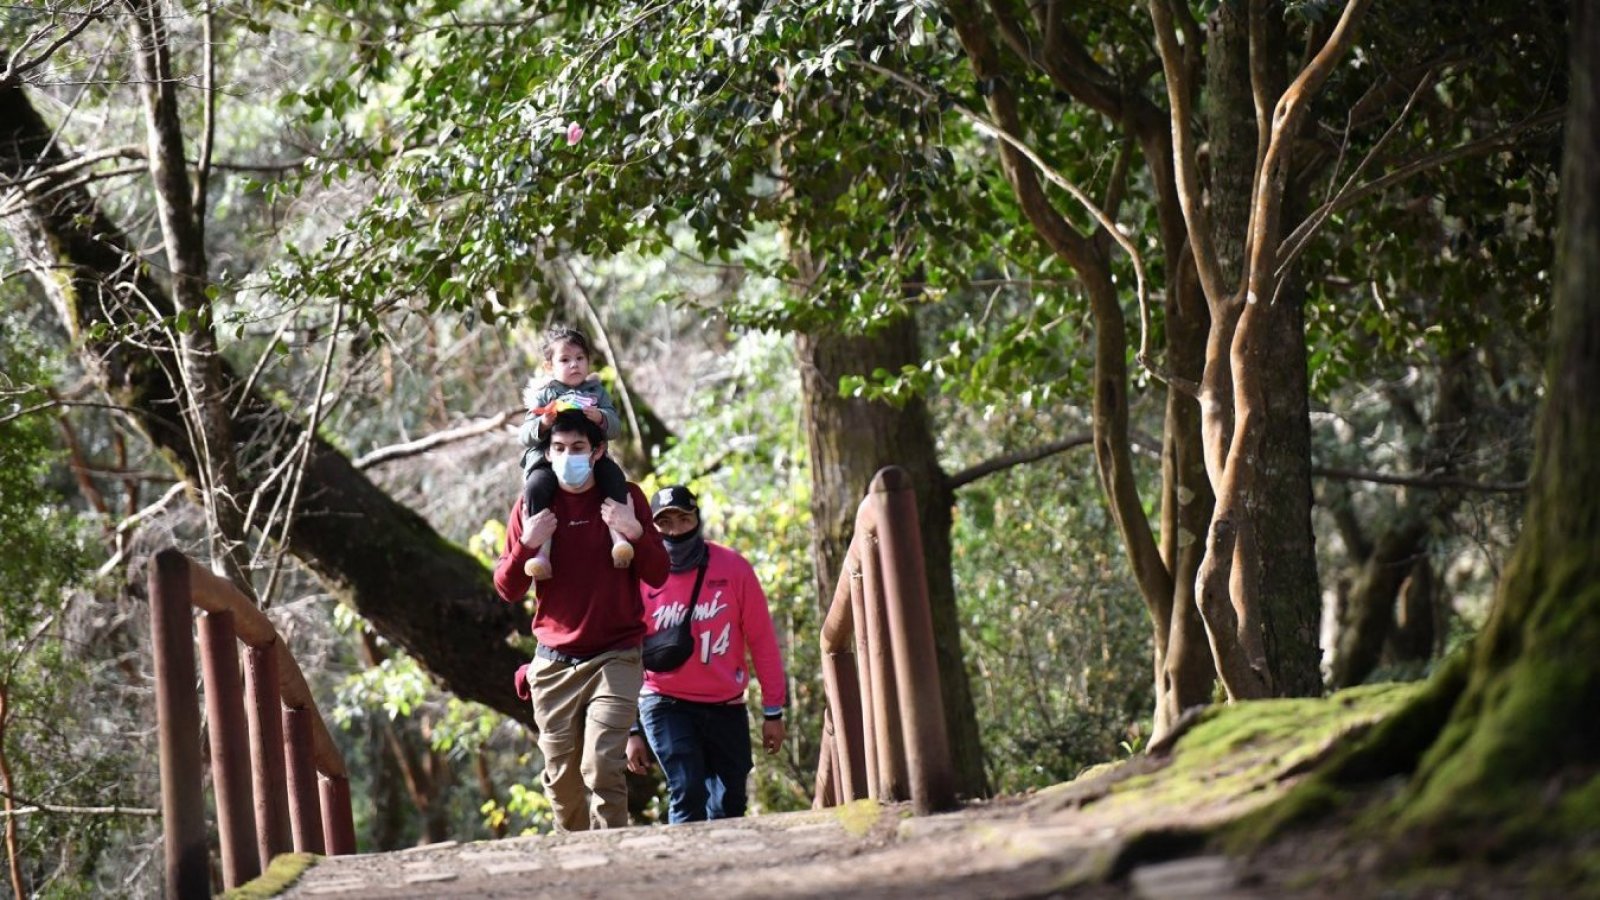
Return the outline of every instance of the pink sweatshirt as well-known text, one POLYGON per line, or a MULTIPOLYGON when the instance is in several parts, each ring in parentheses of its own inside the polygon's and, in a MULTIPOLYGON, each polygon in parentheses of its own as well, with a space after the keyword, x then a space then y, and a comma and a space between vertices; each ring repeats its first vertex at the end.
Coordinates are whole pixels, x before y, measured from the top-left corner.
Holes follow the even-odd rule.
MULTIPOLYGON (((646 671, 643 691, 696 702, 717 703, 742 702, 751 675, 746 658, 747 645, 761 689, 761 703, 765 710, 781 710, 786 702, 787 685, 780 651, 764 593, 749 562, 731 549, 708 541, 708 567, 696 607, 692 632, 696 641, 693 655, 677 670, 667 673, 646 671)), ((646 628, 651 633, 680 621, 686 612, 698 570, 670 573, 666 583, 658 588, 640 584, 646 628)))

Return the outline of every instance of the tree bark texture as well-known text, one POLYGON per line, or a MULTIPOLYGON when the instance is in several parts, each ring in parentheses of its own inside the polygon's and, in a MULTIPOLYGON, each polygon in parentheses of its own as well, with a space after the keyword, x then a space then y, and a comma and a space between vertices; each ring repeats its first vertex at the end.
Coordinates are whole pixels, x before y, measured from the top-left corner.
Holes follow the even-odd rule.
POLYGON ((1600 11, 1592 0, 1578 0, 1573 5, 1571 77, 1568 98, 1551 339, 1547 350, 1546 391, 1537 426, 1535 455, 1523 528, 1484 631, 1475 642, 1466 689, 1418 772, 1401 826, 1428 826, 1438 834, 1459 820, 1492 826, 1518 814, 1542 824, 1594 821, 1593 797, 1600 746, 1600 656, 1600 552, 1600 405, 1600 258, 1600 102, 1600 11), (1551 810, 1564 790, 1570 791, 1567 810, 1551 810))
POLYGON ((27 897, 21 866, 17 819, 15 815, 15 787, 5 744, 6 735, 10 712, 10 690, 8 681, 0 681, 0 789, 4 789, 4 796, 0 798, 0 806, 5 812, 4 842, 6 851, 8 872, 13 894, 19 900, 27 897))
POLYGON ((1217 500, 1197 581, 1197 593, 1218 668, 1230 698, 1306 695, 1321 691, 1317 646, 1318 592, 1311 509, 1308 400, 1302 300, 1294 271, 1276 272, 1282 219, 1300 205, 1290 194, 1291 146, 1310 99, 1340 49, 1333 41, 1288 87, 1285 72, 1288 44, 1279 7, 1223 3, 1212 18, 1207 48, 1207 125, 1211 141, 1209 210, 1204 219, 1190 211, 1190 232, 1210 228, 1201 244, 1215 254, 1208 266, 1217 279, 1209 290, 1212 327, 1200 390, 1207 469, 1217 500))
POLYGON ((951 565, 951 497, 936 456, 936 445, 925 405, 916 399, 899 408, 884 402, 840 397, 838 387, 842 376, 868 374, 880 367, 893 372, 921 357, 915 320, 910 315, 893 320, 871 336, 848 336, 831 333, 801 333, 795 340, 801 375, 804 417, 812 470, 813 561, 819 584, 818 608, 825 610, 837 583, 854 529, 855 515, 873 475, 890 463, 906 469, 915 483, 929 595, 949 743, 959 792, 971 798, 988 794, 974 703, 966 671, 951 565))
MULTIPOLYGON (((489 572, 468 553, 440 537, 426 522, 375 486, 339 451, 313 437, 299 502, 288 537, 288 549, 320 579, 335 598, 352 606, 380 634, 409 651, 453 693, 482 703, 532 726, 531 709, 514 695, 512 675, 525 658, 506 644, 508 635, 528 627, 527 613, 496 598, 489 572)), ((49 147, 51 133, 19 84, 0 86, 0 173, 9 195, 25 191, 20 211, 5 222, 20 252, 53 301, 107 394, 127 412, 182 477, 195 485, 200 464, 182 422, 183 385, 177 380, 177 361, 166 331, 150 320, 170 318, 176 312, 166 290, 81 185, 37 174, 64 159, 59 149, 49 147)), ((303 425, 258 392, 239 399, 240 379, 219 357, 220 375, 229 400, 241 410, 231 423, 232 446, 243 472, 263 472, 302 437, 303 425)))
POLYGON ((137 0, 131 4, 132 42, 147 126, 148 157, 158 220, 162 233, 173 301, 186 318, 186 327, 174 327, 183 392, 182 414, 194 445, 195 477, 206 516, 212 567, 252 598, 256 596, 245 566, 245 521, 218 348, 211 322, 205 249, 189 178, 166 22, 157 3, 137 0))
MULTIPOLYGON (((1156 703, 1151 742, 1164 737, 1185 709, 1210 703, 1217 676, 1194 586, 1204 547, 1202 540, 1212 515, 1215 498, 1205 472, 1199 405, 1194 398, 1170 386, 1167 393, 1162 458, 1162 557, 1172 575, 1170 600, 1157 604, 1154 616, 1156 703)), ((1197 383, 1202 376, 1209 317, 1191 262, 1169 289, 1165 309, 1168 366, 1175 377, 1197 383)), ((1166 245, 1175 258, 1184 258, 1180 220, 1176 243, 1166 245)), ((1163 202, 1163 206, 1181 219, 1175 196, 1163 202)))

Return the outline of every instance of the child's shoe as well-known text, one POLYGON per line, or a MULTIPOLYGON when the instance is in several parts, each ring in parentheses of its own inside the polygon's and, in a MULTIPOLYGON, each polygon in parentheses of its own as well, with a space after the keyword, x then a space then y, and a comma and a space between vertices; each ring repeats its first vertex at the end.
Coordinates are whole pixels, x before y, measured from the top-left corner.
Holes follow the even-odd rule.
POLYGON ((536 581, 546 580, 552 577, 553 571, 549 559, 550 544, 547 542, 532 559, 528 560, 524 566, 524 572, 536 581))
POLYGON ((628 540, 613 530, 611 534, 613 541, 611 552, 613 563, 616 568, 627 568, 631 563, 634 557, 634 547, 628 540))

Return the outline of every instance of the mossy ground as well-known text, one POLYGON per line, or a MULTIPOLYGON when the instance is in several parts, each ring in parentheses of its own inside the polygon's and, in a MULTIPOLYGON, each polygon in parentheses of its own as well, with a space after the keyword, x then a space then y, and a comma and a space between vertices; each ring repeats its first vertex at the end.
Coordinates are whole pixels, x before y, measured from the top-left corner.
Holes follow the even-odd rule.
POLYGON ((308 853, 285 853, 273 858, 266 872, 251 881, 224 893, 223 900, 266 900, 281 893, 299 879, 304 872, 316 863, 318 857, 308 853))
POLYGON ((1258 701, 1211 708, 1176 744, 1167 759, 1136 759, 1041 793, 1036 802, 1052 810, 1078 809, 1088 822, 1101 822, 1126 833, 1123 855, 1111 874, 1116 879, 1137 866, 1181 856, 1221 851, 1234 858, 1245 881, 1288 896, 1384 895, 1398 897, 1600 896, 1600 775, 1543 791, 1544 800, 1528 797, 1526 814, 1499 820, 1493 828, 1440 844, 1437 834, 1400 832, 1412 760, 1387 773, 1362 763, 1368 779, 1340 780, 1326 776, 1349 759, 1349 751, 1384 740, 1382 728, 1397 712, 1429 702, 1427 684, 1364 685, 1323 699, 1258 701))

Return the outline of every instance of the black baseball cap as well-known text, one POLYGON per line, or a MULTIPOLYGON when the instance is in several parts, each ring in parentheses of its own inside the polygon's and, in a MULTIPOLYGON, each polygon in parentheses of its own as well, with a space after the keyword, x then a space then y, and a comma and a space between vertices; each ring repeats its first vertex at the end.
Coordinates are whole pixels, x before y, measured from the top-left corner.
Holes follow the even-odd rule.
POLYGON ((695 495, 686 487, 682 485, 671 485, 656 491, 651 502, 651 513, 652 518, 667 510, 676 510, 689 513, 698 514, 698 508, 695 495))

